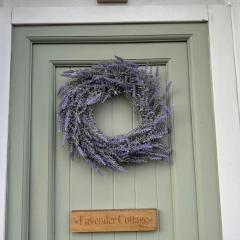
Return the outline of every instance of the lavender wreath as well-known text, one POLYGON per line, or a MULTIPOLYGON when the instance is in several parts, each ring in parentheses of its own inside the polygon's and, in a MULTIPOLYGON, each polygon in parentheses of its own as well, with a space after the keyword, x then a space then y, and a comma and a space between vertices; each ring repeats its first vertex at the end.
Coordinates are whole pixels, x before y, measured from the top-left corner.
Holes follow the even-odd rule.
POLYGON ((85 158, 86 162, 91 164, 93 168, 99 169, 99 166, 121 171, 125 170, 124 166, 131 163, 141 163, 153 160, 169 161, 170 157, 170 145, 168 139, 170 127, 169 122, 170 109, 167 103, 169 84, 162 94, 159 84, 159 74, 157 69, 154 75, 148 67, 142 68, 137 64, 118 57, 112 60, 102 62, 89 68, 83 69, 65 71, 62 75, 70 79, 67 83, 59 88, 58 94, 61 98, 58 111, 61 129, 63 133, 63 144, 68 143, 71 157, 76 155, 85 158), (102 103, 116 95, 123 95, 132 101, 135 110, 139 118, 139 126, 125 135, 120 135, 111 137, 104 134, 96 125, 93 115, 93 106, 97 103, 102 103))

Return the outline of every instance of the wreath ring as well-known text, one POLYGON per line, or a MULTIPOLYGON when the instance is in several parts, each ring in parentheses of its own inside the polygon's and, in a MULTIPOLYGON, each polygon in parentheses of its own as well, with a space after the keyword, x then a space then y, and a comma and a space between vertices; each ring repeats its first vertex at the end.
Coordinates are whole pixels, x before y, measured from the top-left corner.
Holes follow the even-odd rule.
POLYGON ((69 147, 70 155, 82 157, 94 168, 105 167, 109 169, 123 171, 125 165, 133 163, 141 163, 149 161, 169 161, 170 157, 170 145, 168 139, 170 127, 169 122, 170 108, 167 104, 168 94, 170 83, 162 93, 159 84, 159 72, 157 68, 155 75, 151 72, 147 66, 143 69, 137 64, 115 56, 115 59, 102 62, 89 68, 83 69, 65 71, 62 75, 71 80, 59 88, 58 94, 61 98, 58 110, 58 115, 63 136, 62 144, 68 143, 69 147), (111 137, 104 134, 96 125, 93 115, 93 106, 98 103, 103 103, 107 100, 116 95, 123 95, 128 98, 132 102, 139 119, 139 126, 124 135, 119 135, 111 137))

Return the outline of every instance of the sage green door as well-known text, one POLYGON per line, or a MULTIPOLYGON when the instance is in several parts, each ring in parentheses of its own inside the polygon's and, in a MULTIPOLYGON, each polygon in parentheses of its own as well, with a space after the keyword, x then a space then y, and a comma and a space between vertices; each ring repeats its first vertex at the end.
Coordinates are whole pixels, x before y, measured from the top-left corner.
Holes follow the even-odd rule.
MULTIPOLYGON (((217 167, 215 143, 208 44, 208 29, 206 23, 190 24, 141 24, 53 26, 16 26, 13 30, 13 41, 11 83, 9 153, 7 240, 13 240, 91 240, 157 240, 221 240, 221 234, 217 167), (61 147, 61 135, 56 117, 58 98, 56 94, 58 87, 68 80, 60 75, 66 69, 89 66, 101 60, 113 58, 114 54, 140 63, 160 67, 161 84, 165 84, 167 80, 172 81, 170 96, 170 103, 173 110, 172 119, 173 128, 171 137, 172 149, 172 164, 156 162, 128 167, 128 171, 124 173, 105 171, 103 177, 93 170, 81 159, 70 160, 67 147, 61 147), (145 233, 70 233, 70 210, 93 209, 112 209, 115 208, 158 208, 158 231, 145 233)), ((126 132, 138 125, 130 102, 120 97, 116 97, 104 104, 96 107, 95 116, 98 125, 108 136, 126 132)))

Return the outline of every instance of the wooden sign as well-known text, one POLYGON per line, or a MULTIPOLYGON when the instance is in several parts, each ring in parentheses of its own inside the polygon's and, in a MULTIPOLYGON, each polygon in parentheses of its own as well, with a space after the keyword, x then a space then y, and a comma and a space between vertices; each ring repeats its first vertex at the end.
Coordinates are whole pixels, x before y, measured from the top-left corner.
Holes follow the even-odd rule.
POLYGON ((127 0, 98 0, 98 3, 126 3, 129 1, 127 0))
POLYGON ((78 210, 72 211, 71 216, 71 231, 74 232, 121 232, 144 231, 157 231, 157 209, 117 209, 115 210, 78 210))

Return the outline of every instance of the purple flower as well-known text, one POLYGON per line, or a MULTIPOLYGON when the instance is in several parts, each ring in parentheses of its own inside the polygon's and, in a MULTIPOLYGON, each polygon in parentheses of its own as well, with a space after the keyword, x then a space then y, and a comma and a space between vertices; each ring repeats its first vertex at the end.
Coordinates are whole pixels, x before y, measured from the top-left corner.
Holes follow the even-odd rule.
POLYGON ((67 83, 59 88, 58 94, 61 99, 58 110, 58 114, 59 120, 63 134, 63 143, 68 143, 71 156, 82 156, 90 166, 95 170, 102 166, 114 171, 124 171, 125 165, 133 163, 140 163, 150 161, 169 161, 171 148, 168 139, 170 132, 170 118, 171 110, 167 103, 169 99, 169 92, 170 84, 168 83, 165 89, 160 89, 159 68, 154 75, 147 65, 144 70, 137 64, 116 56, 114 60, 106 61, 100 63, 89 68, 65 71, 62 75, 67 78, 67 83), (112 137, 106 136, 101 130, 97 128, 93 115, 93 104, 102 103, 114 96, 120 94, 124 95, 132 101, 135 110, 139 117, 139 126, 125 135, 120 135, 112 137))

